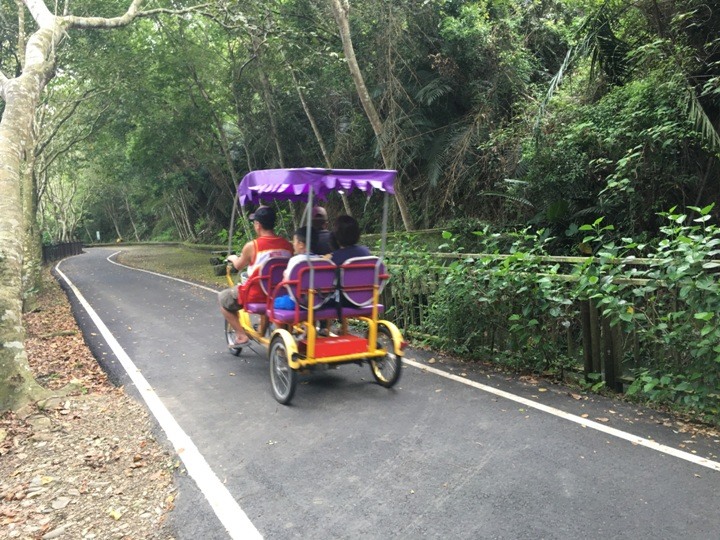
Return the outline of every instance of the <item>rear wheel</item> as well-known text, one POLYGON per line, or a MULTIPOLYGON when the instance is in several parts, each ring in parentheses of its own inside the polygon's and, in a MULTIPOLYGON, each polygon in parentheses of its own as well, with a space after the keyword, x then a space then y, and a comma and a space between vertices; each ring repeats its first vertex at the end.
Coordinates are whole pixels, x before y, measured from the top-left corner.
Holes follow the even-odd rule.
POLYGON ((270 376, 273 394, 276 400, 282 404, 288 404, 294 395, 297 383, 297 372, 290 367, 288 360, 288 351, 282 336, 276 336, 271 343, 269 351, 270 376))
POLYGON ((384 326, 379 326, 377 336, 377 348, 384 349, 386 352, 385 356, 371 359, 369 361, 372 373, 376 381, 381 385, 387 388, 391 387, 399 380, 401 372, 401 357, 395 353, 394 343, 390 331, 384 326))
POLYGON ((238 356, 243 348, 231 347, 235 342, 236 336, 235 331, 226 320, 225 322, 225 332, 226 340, 230 353, 234 355, 234 356, 238 356))

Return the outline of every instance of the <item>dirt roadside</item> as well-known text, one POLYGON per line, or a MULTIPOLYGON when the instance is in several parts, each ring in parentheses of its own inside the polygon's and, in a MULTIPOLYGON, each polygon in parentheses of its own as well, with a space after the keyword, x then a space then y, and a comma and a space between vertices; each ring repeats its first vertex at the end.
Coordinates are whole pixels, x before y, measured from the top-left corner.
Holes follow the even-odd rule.
POLYGON ((174 536, 167 523, 168 512, 173 509, 176 493, 172 475, 181 464, 169 450, 155 439, 145 408, 109 381, 86 345, 73 316, 66 294, 48 272, 45 277, 46 285, 37 309, 25 316, 27 354, 36 379, 47 389, 58 390, 72 381, 76 389, 68 395, 51 398, 38 406, 29 407, 20 414, 6 414, 0 417, 0 539, 130 539, 171 540, 174 536))

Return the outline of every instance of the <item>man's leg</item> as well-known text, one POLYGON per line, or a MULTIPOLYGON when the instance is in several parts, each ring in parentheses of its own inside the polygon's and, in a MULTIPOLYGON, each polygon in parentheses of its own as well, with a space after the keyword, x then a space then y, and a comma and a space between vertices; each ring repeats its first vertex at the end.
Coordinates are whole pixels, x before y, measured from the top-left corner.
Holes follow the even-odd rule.
POLYGON ((238 315, 239 306, 235 296, 237 290, 227 289, 218 295, 218 301, 223 315, 230 326, 235 332, 235 344, 244 344, 248 342, 249 338, 241 326, 238 315))

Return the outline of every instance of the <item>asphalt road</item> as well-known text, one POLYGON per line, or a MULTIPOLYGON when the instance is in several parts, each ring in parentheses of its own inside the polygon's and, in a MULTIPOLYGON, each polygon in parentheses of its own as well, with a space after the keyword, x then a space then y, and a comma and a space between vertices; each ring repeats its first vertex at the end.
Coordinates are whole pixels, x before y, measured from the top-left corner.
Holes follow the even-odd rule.
POLYGON ((108 259, 115 249, 93 248, 58 265, 88 304, 76 303, 77 316, 91 346, 115 380, 145 400, 182 459, 187 473, 179 475, 180 490, 171 519, 179 540, 242 538, 384 539, 389 538, 554 539, 630 538, 635 539, 720 539, 720 440, 690 433, 662 414, 598 397, 587 399, 564 387, 489 373, 411 348, 400 382, 390 391, 375 384, 368 366, 347 366, 302 378, 291 406, 281 406, 271 396, 267 358, 261 347, 234 357, 225 348, 223 323, 213 290, 112 264, 108 259))

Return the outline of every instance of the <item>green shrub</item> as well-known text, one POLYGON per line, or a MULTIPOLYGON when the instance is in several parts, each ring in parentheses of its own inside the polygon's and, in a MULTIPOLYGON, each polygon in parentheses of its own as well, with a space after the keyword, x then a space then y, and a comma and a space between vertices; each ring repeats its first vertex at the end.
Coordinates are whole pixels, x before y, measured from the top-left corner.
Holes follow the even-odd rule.
MULTIPOLYGON (((710 223, 713 205, 703 208, 692 207, 694 219, 671 211, 659 215, 666 222, 654 244, 642 244, 625 237, 617 239, 613 224, 605 224, 603 217, 579 228, 583 243, 591 247, 594 255, 578 262, 548 263, 546 246, 554 241, 542 230, 499 234, 484 230, 474 232, 480 256, 463 255, 462 238, 448 231, 442 233, 443 242, 437 249, 458 254, 459 258, 441 258, 427 251, 411 235, 394 245, 393 288, 396 306, 409 305, 423 315, 408 329, 430 335, 432 344, 468 357, 494 361, 516 369, 564 374, 565 370, 580 363, 579 305, 591 301, 611 327, 621 328, 626 372, 636 377, 628 390, 629 396, 691 409, 717 419, 720 390, 720 291, 717 270, 720 266, 720 228, 710 223), (636 262, 638 256, 648 260, 636 262)), ((602 389, 605 381, 592 379, 587 387, 602 389)))

